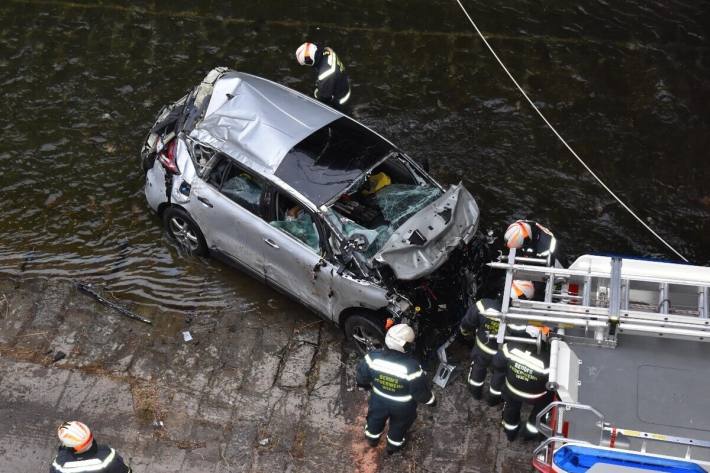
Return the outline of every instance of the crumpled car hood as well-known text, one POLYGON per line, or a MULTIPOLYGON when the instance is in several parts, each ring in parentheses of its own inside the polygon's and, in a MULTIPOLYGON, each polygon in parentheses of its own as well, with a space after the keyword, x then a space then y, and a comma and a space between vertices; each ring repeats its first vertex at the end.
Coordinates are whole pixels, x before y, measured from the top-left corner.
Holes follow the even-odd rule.
POLYGON ((388 265, 399 280, 412 280, 428 276, 441 266, 447 259, 452 250, 462 242, 469 243, 477 230, 479 219, 479 209, 473 197, 462 185, 453 186, 438 199, 414 215, 396 230, 378 253, 373 256, 374 260, 388 265))

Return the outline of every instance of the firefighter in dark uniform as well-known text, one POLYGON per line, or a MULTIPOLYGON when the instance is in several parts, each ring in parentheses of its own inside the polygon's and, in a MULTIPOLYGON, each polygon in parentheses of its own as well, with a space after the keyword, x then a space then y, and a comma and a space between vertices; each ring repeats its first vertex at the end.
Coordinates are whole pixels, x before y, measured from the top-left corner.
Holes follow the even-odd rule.
POLYGON ((349 79, 342 62, 336 53, 329 47, 322 48, 313 43, 305 42, 296 50, 296 57, 299 64, 314 67, 316 78, 314 97, 320 101, 336 109, 344 110, 350 97, 350 86, 349 79))
MULTIPOLYGON (((494 359, 493 366, 497 373, 503 373, 504 381, 502 392, 504 403, 502 425, 509 441, 513 441, 517 436, 520 428, 522 404, 531 404, 532 408, 525 425, 522 436, 526 439, 537 439, 539 435, 535 423, 537 414, 553 400, 553 393, 546 388, 549 375, 550 352, 549 345, 546 341, 541 344, 540 353, 534 345, 505 342, 494 359)), ((546 326, 539 328, 545 336, 549 330, 546 326)))
POLYGON ((76 421, 62 423, 58 430, 58 436, 62 445, 58 448, 58 452, 50 468, 50 473, 80 473, 87 472, 110 473, 132 473, 130 469, 112 447, 97 444, 89 428, 83 423, 76 421))
MULTIPOLYGON (((483 395, 483 388, 486 376, 498 351, 497 337, 500 325, 498 319, 482 315, 487 311, 497 312, 501 310, 501 301, 494 299, 481 299, 468 309, 460 325, 460 332, 465 337, 469 337, 475 333, 475 344, 471 354, 471 364, 467 381, 470 391, 475 399, 480 400, 483 395)), ((493 371, 488 391, 487 401, 490 406, 500 404, 505 376, 505 372, 493 371)), ((514 280, 511 287, 511 299, 533 299, 535 292, 534 284, 530 281, 514 280)), ((528 337, 527 325, 506 323, 506 335, 521 337, 528 337)))
POLYGON ((504 235, 505 244, 509 248, 516 248, 518 251, 516 256, 520 256, 544 259, 547 259, 547 266, 556 266, 556 261, 560 267, 565 262, 563 257, 561 257, 556 238, 550 230, 536 222, 529 220, 519 220, 509 225, 504 235))
POLYGON ((387 453, 391 454, 401 449, 405 443, 406 433, 416 419, 418 402, 430 406, 435 405, 436 399, 429 386, 424 373, 419 363, 410 353, 413 347, 415 335, 411 327, 405 324, 396 324, 387 331, 385 339, 386 349, 374 350, 367 354, 357 367, 356 381, 358 386, 371 390, 369 401, 365 432, 366 439, 371 446, 376 446, 385 429, 385 424, 389 419, 389 430, 387 434, 387 453))

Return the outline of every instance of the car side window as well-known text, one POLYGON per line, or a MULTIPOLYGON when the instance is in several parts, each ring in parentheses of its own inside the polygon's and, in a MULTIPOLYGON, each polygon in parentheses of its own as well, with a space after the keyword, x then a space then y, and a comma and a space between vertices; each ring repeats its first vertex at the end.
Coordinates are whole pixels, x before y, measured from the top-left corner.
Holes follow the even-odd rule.
POLYGON ((275 220, 268 222, 273 226, 287 233, 305 244, 317 253, 320 253, 320 236, 314 219, 311 213, 294 200, 278 192, 275 195, 275 220))
POLYGON ((226 197, 247 210, 256 215, 260 215, 260 203, 264 187, 263 182, 252 173, 247 171, 234 162, 230 159, 222 157, 215 165, 207 178, 207 182, 214 186, 226 197))

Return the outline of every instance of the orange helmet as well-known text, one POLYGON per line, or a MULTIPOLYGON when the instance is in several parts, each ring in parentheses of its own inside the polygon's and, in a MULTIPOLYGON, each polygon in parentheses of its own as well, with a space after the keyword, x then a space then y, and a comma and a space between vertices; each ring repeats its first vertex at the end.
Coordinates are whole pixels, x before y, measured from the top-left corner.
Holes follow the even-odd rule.
POLYGON ((522 247, 524 240, 532 236, 530 224, 527 223, 521 220, 519 220, 509 225, 504 235, 507 248, 518 248, 522 247))
POLYGON ((69 448, 73 448, 76 453, 82 453, 89 449, 93 442, 93 436, 89 428, 81 422, 77 421, 63 422, 57 431, 59 439, 64 446, 69 448))
POLYGON ((511 299, 521 299, 530 300, 534 297, 535 291, 533 282, 525 280, 513 280, 511 288, 511 299))
POLYGON ((307 65, 312 66, 314 63, 316 53, 318 48, 316 44, 308 42, 306 42, 299 47, 296 52, 296 59, 300 65, 307 65))

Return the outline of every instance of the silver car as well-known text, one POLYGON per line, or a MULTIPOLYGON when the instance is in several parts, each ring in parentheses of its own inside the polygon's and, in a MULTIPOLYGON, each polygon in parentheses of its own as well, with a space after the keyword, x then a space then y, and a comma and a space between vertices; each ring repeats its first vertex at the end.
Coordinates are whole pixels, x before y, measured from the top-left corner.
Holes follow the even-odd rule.
POLYGON ((363 351, 381 345, 386 323, 406 322, 415 326, 420 336, 435 344, 455 326, 480 284, 480 269, 487 258, 484 241, 477 232, 479 211, 473 196, 460 184, 445 189, 396 146, 362 124, 302 94, 265 79, 224 68, 213 69, 188 95, 162 109, 141 151, 146 178, 145 191, 148 203, 161 217, 169 236, 196 255, 215 255, 239 267, 343 327, 347 336, 363 351))

